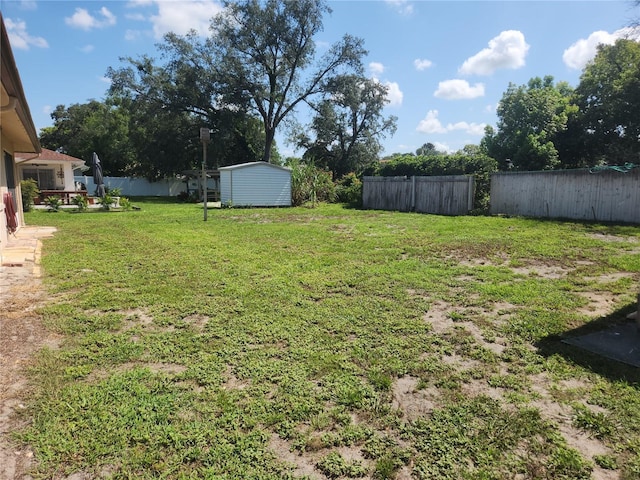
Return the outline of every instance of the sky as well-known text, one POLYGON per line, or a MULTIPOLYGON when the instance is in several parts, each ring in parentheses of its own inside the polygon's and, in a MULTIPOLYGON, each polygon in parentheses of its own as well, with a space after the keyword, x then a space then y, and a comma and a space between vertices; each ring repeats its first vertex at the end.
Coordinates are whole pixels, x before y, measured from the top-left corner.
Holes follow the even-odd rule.
MULTIPOLYGON (((327 2, 333 13, 324 17, 324 30, 315 37, 318 55, 347 34, 362 38, 369 53, 365 60, 367 75, 388 86, 388 102, 383 114, 397 117, 397 133, 381 140, 384 155, 413 152, 427 142, 443 151, 454 152, 469 144, 480 144, 486 125, 497 125, 496 107, 510 83, 523 86, 532 78, 550 75, 575 87, 587 62, 593 58, 599 43, 612 44, 618 38, 631 34, 634 39, 640 38, 629 26, 640 19, 640 8, 632 1, 483 1, 336 0, 327 2)), ((202 36, 209 36, 209 19, 223 8, 217 0, 0 0, 0 6, 36 129, 53 125, 50 113, 58 106, 104 100, 110 82, 105 76, 109 67, 117 68, 127 65, 120 58, 146 54, 160 59, 157 47, 165 33, 172 31, 181 35, 194 28, 202 36)), ((286 142, 286 130, 282 127, 276 138, 280 152, 285 156, 303 154, 286 142)), ((297 111, 297 120, 303 124, 309 119, 305 111, 297 111)))

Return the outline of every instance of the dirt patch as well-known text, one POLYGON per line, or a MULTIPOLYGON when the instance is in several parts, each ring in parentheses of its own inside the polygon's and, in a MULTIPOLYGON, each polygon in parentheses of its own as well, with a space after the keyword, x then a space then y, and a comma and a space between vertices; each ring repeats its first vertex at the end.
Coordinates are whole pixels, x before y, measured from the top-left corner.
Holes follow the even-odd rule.
POLYGON ((239 379, 235 374, 230 366, 226 370, 223 376, 226 380, 221 387, 226 390, 244 390, 250 386, 250 382, 239 379))
POLYGON ((399 410, 408 421, 412 421, 429 414, 435 409, 439 407, 440 395, 437 388, 431 387, 420 390, 417 389, 419 379, 411 376, 405 376, 396 380, 392 388, 393 397, 392 404, 393 408, 399 410))
POLYGON ((434 301, 423 318, 426 322, 430 323, 435 333, 442 333, 453 327, 454 323, 449 314, 454 310, 452 305, 441 301, 434 301))
POLYGON ((635 243, 639 243, 640 241, 637 237, 631 237, 619 236, 610 234, 596 233, 588 234, 587 236, 594 239, 607 242, 613 242, 617 243, 622 242, 635 243))
POLYGON ((605 284, 612 283, 625 278, 633 278, 636 274, 629 272, 618 272, 614 273, 605 274, 598 276, 594 277, 588 276, 590 277, 584 277, 584 281, 594 281, 601 284, 605 284))
POLYGON ((57 348, 60 342, 60 337, 47 332, 37 311, 47 300, 40 278, 39 260, 40 244, 31 244, 37 240, 30 238, 27 247, 21 246, 26 251, 20 261, 3 261, 4 266, 0 267, 0 332, 0 425, 0 479, 20 479, 29 478, 28 473, 34 462, 33 453, 29 448, 24 448, 11 441, 9 433, 25 426, 29 419, 24 416, 25 403, 29 396, 29 386, 25 371, 31 364, 34 354, 43 347, 57 348))
POLYGON ((533 265, 519 267, 512 267, 511 269, 514 273, 528 277, 533 276, 551 279, 556 279, 563 278, 569 274, 571 270, 559 266, 539 264, 533 265))
POLYGON ((588 304, 586 306, 582 307, 577 310, 580 314, 595 318, 604 317, 614 312, 616 304, 617 298, 612 292, 578 292, 578 294, 588 300, 588 304))
POLYGON ((204 330, 209 321, 209 317, 205 315, 191 315, 183 319, 184 322, 194 328, 196 331, 201 332, 204 330))
POLYGON ((326 477, 316 470, 315 465, 316 461, 306 455, 302 455, 292 449, 290 443, 282 439, 277 434, 271 434, 269 441, 269 448, 272 450, 279 460, 293 467, 293 475, 297 477, 307 477, 311 480, 324 480, 326 477))

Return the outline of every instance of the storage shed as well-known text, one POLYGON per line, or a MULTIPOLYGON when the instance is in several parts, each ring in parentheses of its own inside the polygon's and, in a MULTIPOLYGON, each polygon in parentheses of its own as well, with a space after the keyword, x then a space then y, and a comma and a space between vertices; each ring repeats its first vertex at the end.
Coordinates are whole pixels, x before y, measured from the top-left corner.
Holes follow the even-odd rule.
POLYGON ((220 199, 223 204, 229 203, 235 206, 291 206, 291 169, 263 162, 252 162, 219 168, 220 174, 220 199))

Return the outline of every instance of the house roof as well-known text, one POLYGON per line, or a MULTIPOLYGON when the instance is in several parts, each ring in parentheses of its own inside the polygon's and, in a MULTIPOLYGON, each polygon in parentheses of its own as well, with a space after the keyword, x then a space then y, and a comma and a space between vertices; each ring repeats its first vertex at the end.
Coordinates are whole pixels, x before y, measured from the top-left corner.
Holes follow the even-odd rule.
POLYGON ((223 171, 224 170, 233 170, 251 167, 261 165, 285 171, 290 172, 290 169, 285 167, 280 166, 265 162, 261 161, 257 162, 252 162, 240 164, 233 165, 224 167, 220 167, 219 170, 223 171))
POLYGON ((44 148, 42 148, 41 153, 37 154, 26 152, 15 152, 15 159, 17 164, 22 164, 35 161, 46 162, 64 163, 68 162, 85 165, 85 161, 81 159, 69 155, 44 148))
POLYGON ((1 80, 0 97, 0 125, 4 134, 11 138, 16 150, 31 152, 40 152, 40 146, 37 134, 29 108, 10 44, 3 17, 0 11, 0 48, 1 52, 0 57, 1 70, 0 75, 1 80))

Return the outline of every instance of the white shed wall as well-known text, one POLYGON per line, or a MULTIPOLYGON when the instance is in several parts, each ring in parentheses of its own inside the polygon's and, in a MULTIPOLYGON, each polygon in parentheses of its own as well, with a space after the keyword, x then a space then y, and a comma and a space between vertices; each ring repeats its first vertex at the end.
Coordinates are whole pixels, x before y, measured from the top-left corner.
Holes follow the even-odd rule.
POLYGON ((291 206, 291 171, 262 162, 253 163, 220 168, 221 203, 229 202, 236 206, 291 206))

